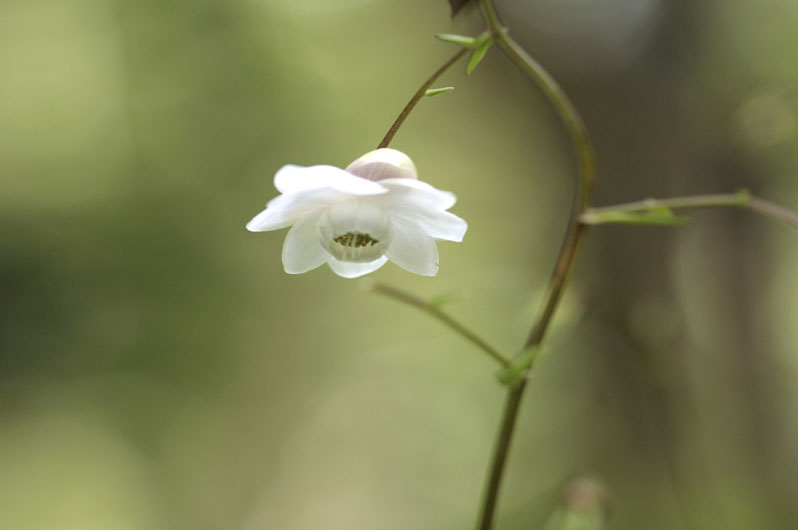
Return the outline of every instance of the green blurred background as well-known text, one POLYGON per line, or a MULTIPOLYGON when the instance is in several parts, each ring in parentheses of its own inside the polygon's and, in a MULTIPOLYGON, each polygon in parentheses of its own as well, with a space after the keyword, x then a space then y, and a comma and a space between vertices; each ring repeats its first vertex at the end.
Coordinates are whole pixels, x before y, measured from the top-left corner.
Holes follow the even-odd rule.
MULTIPOLYGON (((460 529, 472 527, 503 399, 491 361, 424 315, 368 293, 324 268, 301 276, 284 275, 279 258, 284 232, 251 234, 243 226, 275 193, 271 177, 283 163, 344 165, 375 146, 414 90, 453 50, 431 37, 436 32, 478 33, 482 25, 473 10, 451 21, 445 0, 1 0, 0 28, 0 528, 12 530, 460 529)), ((613 529, 798 529, 798 240, 794 231, 744 212, 715 210, 695 213, 695 224, 680 229, 612 227, 592 231, 550 338, 549 353, 526 395, 501 502, 500 529, 540 529, 567 478, 585 472, 601 478, 613 494, 613 529)), ((508 0, 497 5, 516 37, 555 74, 575 101, 594 136, 600 164, 597 204, 693 193, 732 191, 743 186, 796 210, 798 163, 798 3, 794 0, 508 0)), ((457 86, 453 93, 422 102, 392 144, 413 156, 422 179, 459 195, 453 211, 471 223, 464 243, 440 243, 441 273, 434 279, 415 277, 389 264, 373 277, 427 297, 454 290, 466 298, 448 310, 501 348, 513 352, 528 331, 565 230, 575 165, 567 135, 538 91, 494 49, 468 79, 461 65, 439 83, 457 86)))

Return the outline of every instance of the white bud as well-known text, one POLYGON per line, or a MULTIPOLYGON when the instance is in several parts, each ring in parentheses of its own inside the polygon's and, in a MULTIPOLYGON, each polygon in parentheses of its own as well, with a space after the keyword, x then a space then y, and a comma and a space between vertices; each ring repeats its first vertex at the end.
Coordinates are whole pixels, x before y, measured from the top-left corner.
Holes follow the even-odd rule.
POLYGON ((362 156, 350 164, 346 169, 346 171, 359 177, 373 181, 396 178, 417 179, 417 172, 414 164, 410 158, 405 154, 397 150, 388 148, 381 148, 370 152, 362 156))

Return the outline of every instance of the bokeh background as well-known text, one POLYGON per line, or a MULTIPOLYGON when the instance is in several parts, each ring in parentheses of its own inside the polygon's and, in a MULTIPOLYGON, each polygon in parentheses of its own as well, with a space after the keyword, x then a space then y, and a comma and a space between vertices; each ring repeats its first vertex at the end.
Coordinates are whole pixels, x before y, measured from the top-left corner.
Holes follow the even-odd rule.
MULTIPOLYGON (((445 0, 2 0, 0 15, 0 528, 13 530, 471 529, 504 396, 490 360, 424 314, 369 293, 325 268, 300 276, 284 275, 279 258, 284 232, 251 234, 243 226, 275 194, 271 177, 283 163, 344 165, 375 146, 413 91, 454 50, 431 37, 438 32, 478 33, 482 23, 471 9, 452 21, 445 0)), ((790 529, 798 527, 798 243, 795 231, 743 211, 696 211, 694 224, 683 228, 603 227, 592 231, 550 337, 548 353, 526 395, 505 483, 498 526, 506 530, 540 528, 554 507, 562 484, 582 472, 600 478, 613 495, 612 529, 790 529)), ((506 0, 497 5, 514 35, 559 79, 582 113, 594 137, 600 164, 597 205, 658 196, 730 191, 744 187, 796 210, 798 163, 798 3, 793 0, 506 0)), ((421 102, 392 145, 412 155, 424 180, 459 195, 454 211, 471 223, 463 244, 441 243, 441 273, 434 279, 411 276, 389 263, 373 277, 426 297, 454 291, 461 300, 447 309, 503 350, 515 352, 529 329, 565 228, 573 185, 574 161, 568 138, 544 98, 497 49, 468 77, 460 65, 439 83, 457 87, 453 93, 421 102)))

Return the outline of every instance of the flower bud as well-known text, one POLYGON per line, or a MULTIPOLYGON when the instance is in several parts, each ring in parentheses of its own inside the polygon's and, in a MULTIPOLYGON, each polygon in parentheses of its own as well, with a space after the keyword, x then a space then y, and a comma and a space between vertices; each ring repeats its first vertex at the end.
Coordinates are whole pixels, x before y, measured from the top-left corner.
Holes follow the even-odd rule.
POLYGON ((359 177, 373 181, 396 178, 404 178, 417 179, 417 172, 414 164, 409 157, 400 151, 388 148, 381 148, 370 152, 362 156, 350 164, 346 169, 346 171, 359 177))

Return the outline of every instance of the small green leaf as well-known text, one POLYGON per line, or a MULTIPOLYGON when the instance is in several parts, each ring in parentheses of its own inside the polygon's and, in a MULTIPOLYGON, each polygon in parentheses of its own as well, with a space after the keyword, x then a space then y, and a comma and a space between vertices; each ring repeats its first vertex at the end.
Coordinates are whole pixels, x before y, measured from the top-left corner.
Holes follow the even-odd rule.
POLYGON ((453 91, 455 87, 450 86, 448 87, 443 87, 439 88, 429 89, 425 92, 425 97, 433 97, 453 91))
POLYGON ((486 30, 475 38, 475 42, 474 46, 479 47, 486 43, 487 41, 495 39, 493 35, 490 30, 486 30))
POLYGON ((472 53, 466 68, 466 75, 470 74, 484 57, 494 41, 493 35, 489 34, 482 34, 484 35, 477 38, 474 50, 472 53))
POLYGON ((534 365, 538 359, 542 350, 542 346, 538 345, 529 348, 525 350, 517 357, 513 361, 509 366, 499 371, 497 375, 499 382, 506 386, 514 386, 521 382, 527 373, 534 365))
POLYGON ((435 37, 441 41, 449 43, 468 48, 472 48, 476 46, 477 42, 476 38, 461 35, 453 34, 436 34, 435 37))
POLYGON ((662 207, 638 212, 612 211, 593 213, 589 211, 584 214, 581 219, 585 224, 603 224, 607 223, 649 225, 666 226, 676 226, 683 225, 691 221, 690 217, 679 216, 675 215, 671 209, 662 207))

